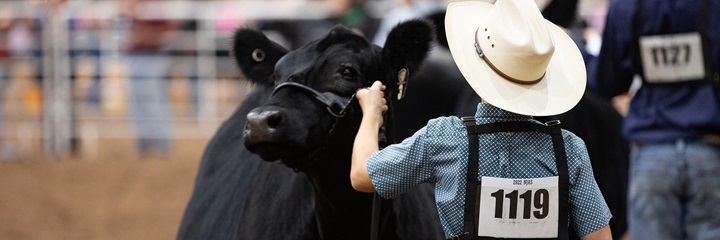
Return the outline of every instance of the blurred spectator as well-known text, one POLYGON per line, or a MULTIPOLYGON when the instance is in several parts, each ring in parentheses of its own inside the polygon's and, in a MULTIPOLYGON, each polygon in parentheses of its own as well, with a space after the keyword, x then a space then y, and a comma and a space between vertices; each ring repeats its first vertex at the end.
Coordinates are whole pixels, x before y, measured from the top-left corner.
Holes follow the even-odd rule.
MULTIPOLYGON (((6 114, 5 107, 5 97, 6 89, 9 84, 10 76, 10 59, 11 53, 9 43, 9 33, 15 21, 13 9, 9 7, 0 8, 0 104, 0 129, 0 138, 4 138, 6 132, 5 129, 6 114)), ((6 143, 3 140, 0 144, 0 159, 5 160, 13 158, 11 155, 6 143)))
POLYGON ((628 1, 612 1, 607 15, 601 48, 595 68, 588 69, 597 76, 589 79, 589 87, 608 99, 628 91, 635 75, 639 76, 643 83, 635 93, 624 121, 623 132, 625 137, 633 142, 631 161, 628 212, 632 240, 693 239, 720 239, 720 132, 720 41, 720 2, 711 0, 678 1, 656 0, 632 0, 628 1))
MULTIPOLYGON (((593 92, 587 89, 578 104, 573 109, 562 115, 545 119, 545 120, 558 119, 562 121, 564 128, 574 133, 585 141, 591 161, 595 178, 606 202, 613 216, 609 224, 612 230, 613 239, 619 239, 627 230, 626 205, 628 179, 629 143, 623 139, 620 133, 622 118, 621 114, 611 106, 611 102, 598 96, 593 92)), ((578 46, 585 62, 586 68, 597 60, 596 56, 587 51, 583 31, 577 31, 578 23, 577 13, 579 0, 536 0, 537 5, 541 7, 543 16, 548 20, 563 28, 578 46)), ((594 76, 588 71, 588 82, 594 76)))
POLYGON ((168 18, 167 10, 156 5, 152 6, 142 6, 149 1, 139 0, 125 1, 129 26, 129 31, 126 60, 130 82, 130 100, 131 116, 135 129, 138 142, 138 147, 141 154, 166 153, 169 149, 170 130, 168 92, 166 76, 171 63, 169 58, 163 54, 172 38, 171 34, 179 27, 179 21, 168 18))
MULTIPOLYGON (((10 49, 9 38, 10 40, 9 34, 14 24, 15 20, 14 16, 13 9, 9 7, 0 8, 0 99, 2 98, 8 79, 9 72, 10 58, 11 53, 10 49)), ((0 119, 2 119, 2 114, 0 114, 0 119)))
POLYGON ((366 0, 331 0, 332 15, 329 20, 337 22, 362 34, 367 35, 370 33, 374 32, 374 28, 372 20, 368 17, 364 7, 366 0))
POLYGON ((376 31, 377 25, 377 19, 371 18, 367 15, 364 4, 368 1, 366 0, 331 0, 326 1, 329 5, 330 10, 329 14, 326 18, 305 20, 301 19, 260 21, 258 24, 261 30, 265 31, 269 30, 278 32, 282 35, 283 39, 272 39, 282 43, 287 43, 287 49, 295 49, 311 42, 326 34, 333 26, 341 24, 366 37, 371 38, 376 31))
POLYGON ((102 74, 101 53, 101 39, 100 32, 108 27, 103 24, 103 20, 95 16, 94 8, 85 7, 78 9, 78 12, 72 13, 73 17, 70 18, 69 26, 71 35, 71 47, 69 48, 71 61, 71 78, 78 87, 80 92, 76 92, 76 96, 84 98, 84 100, 95 105, 99 104, 100 100, 101 78, 102 74), (89 80, 89 82, 84 81, 89 80))
POLYGON ((393 0, 395 6, 385 14, 380 23, 378 29, 373 38, 372 42, 379 46, 383 46, 391 29, 401 22, 407 20, 417 18, 422 18, 431 14, 431 13, 444 10, 444 6, 438 0, 393 0))

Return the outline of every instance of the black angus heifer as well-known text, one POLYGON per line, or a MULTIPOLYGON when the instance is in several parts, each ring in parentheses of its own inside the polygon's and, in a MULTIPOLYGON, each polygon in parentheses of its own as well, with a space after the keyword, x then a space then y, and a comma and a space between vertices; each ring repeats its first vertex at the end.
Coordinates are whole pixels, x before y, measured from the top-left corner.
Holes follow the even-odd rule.
MULTIPOLYGON (((424 21, 410 21, 398 25, 390 34, 384 49, 374 45, 364 38, 343 27, 335 27, 323 38, 290 52, 269 40, 260 32, 246 29, 236 32, 233 46, 236 59, 242 71, 257 87, 244 103, 219 130, 208 146, 202 160, 192 197, 187 207, 178 235, 178 239, 369 239, 372 194, 359 193, 352 189, 349 180, 350 156, 352 145, 361 117, 361 111, 353 96, 357 89, 370 86, 373 81, 380 80, 391 89, 395 88, 400 70, 404 68, 413 73, 425 58, 432 39, 432 27, 424 21), (257 153, 264 161, 247 150, 257 153)), ((439 239, 443 237, 432 196, 432 189, 425 186, 392 202, 392 209, 385 209, 383 215, 382 239, 439 239)))

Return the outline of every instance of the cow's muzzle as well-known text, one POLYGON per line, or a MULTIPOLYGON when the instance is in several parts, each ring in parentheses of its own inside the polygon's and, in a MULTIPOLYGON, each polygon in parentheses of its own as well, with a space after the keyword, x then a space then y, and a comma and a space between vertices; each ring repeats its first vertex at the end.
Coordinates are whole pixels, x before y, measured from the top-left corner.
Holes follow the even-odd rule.
POLYGON ((244 130, 245 146, 253 146, 262 143, 273 142, 273 136, 278 130, 278 128, 282 123, 284 121, 282 112, 279 109, 270 107, 262 107, 254 109, 247 114, 247 122, 244 130))

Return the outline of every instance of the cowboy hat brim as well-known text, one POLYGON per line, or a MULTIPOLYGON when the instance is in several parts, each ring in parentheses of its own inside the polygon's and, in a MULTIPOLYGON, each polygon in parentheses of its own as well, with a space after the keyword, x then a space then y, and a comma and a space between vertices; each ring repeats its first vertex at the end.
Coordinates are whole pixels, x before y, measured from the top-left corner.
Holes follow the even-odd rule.
POLYGON ((479 25, 477 21, 487 14, 493 5, 485 2, 455 2, 448 5, 445 22, 447 39, 452 56, 461 73, 472 88, 482 99, 495 106, 514 113, 533 116, 545 116, 561 114, 573 108, 579 101, 584 93, 586 85, 586 71, 584 61, 580 52, 573 40, 567 35, 563 29, 544 19, 555 44, 555 50, 542 80, 533 84, 523 84, 509 81, 498 74, 478 55, 474 46, 475 40, 475 33, 479 25))

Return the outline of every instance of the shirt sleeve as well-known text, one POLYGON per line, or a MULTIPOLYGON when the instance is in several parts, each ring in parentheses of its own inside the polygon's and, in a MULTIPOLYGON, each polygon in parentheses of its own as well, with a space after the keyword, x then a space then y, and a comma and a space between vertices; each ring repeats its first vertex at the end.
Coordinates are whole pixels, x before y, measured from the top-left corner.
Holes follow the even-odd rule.
POLYGON ((579 163, 575 176, 569 176, 576 179, 571 182, 570 191, 570 205, 571 221, 574 225, 575 230, 578 236, 583 236, 598 230, 609 223, 612 215, 596 182, 594 177, 592 168, 587 151, 583 142, 578 137, 571 137, 572 144, 568 144, 569 148, 566 150, 569 157, 578 158, 579 163))
POLYGON ((367 163, 368 172, 373 185, 379 195, 385 198, 394 198, 420 184, 425 182, 429 182, 432 177, 432 170, 426 159, 425 146, 427 142, 426 126, 418 131, 412 136, 404 140, 400 143, 391 145, 371 155, 367 163))

